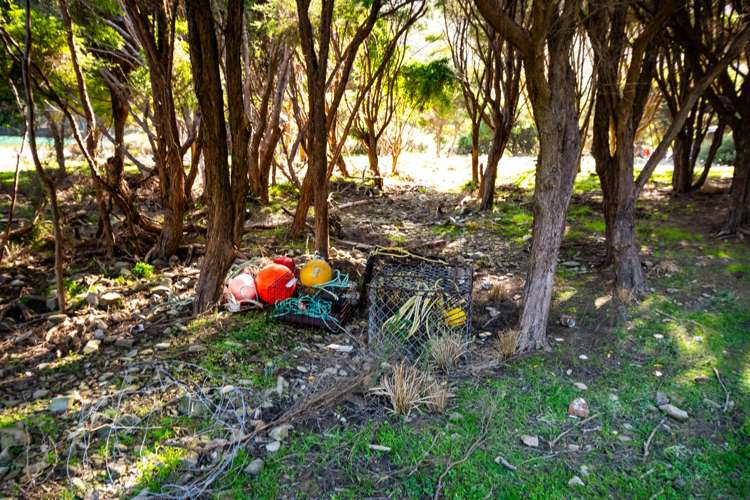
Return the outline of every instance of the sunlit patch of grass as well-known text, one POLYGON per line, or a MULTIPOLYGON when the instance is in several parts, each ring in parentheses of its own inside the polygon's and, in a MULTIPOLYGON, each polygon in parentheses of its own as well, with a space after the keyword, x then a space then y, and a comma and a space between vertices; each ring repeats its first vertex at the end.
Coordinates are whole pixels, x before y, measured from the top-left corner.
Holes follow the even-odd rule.
POLYGON ((665 224, 656 224, 647 222, 637 223, 637 229, 639 236, 653 242, 663 246, 672 246, 680 244, 682 242, 699 242, 704 241, 704 237, 698 233, 665 224))
POLYGON ((151 493, 157 493, 161 491, 162 484, 169 479, 171 475, 179 469, 182 459, 187 453, 185 449, 173 447, 157 447, 152 451, 145 453, 137 467, 139 472, 138 486, 134 489, 133 493, 137 493, 147 488, 151 493))

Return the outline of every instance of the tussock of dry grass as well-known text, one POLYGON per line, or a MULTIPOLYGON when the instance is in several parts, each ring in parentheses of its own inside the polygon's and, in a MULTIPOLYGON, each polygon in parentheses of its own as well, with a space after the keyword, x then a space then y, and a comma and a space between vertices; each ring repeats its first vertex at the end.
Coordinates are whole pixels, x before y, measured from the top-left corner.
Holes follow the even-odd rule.
POLYGON ((427 351, 432 361, 441 369, 447 372, 455 367, 466 352, 468 343, 463 338, 460 334, 454 332, 444 334, 440 336, 435 336, 430 338, 427 343, 427 351))
POLYGON ((503 359, 509 358, 515 354, 517 348, 519 333, 517 330, 510 329, 502 332, 498 335, 497 349, 503 359))
POLYGON ((446 384, 441 384, 428 374, 409 364, 402 362, 393 368, 392 373, 383 377, 380 385, 371 389, 370 393, 377 396, 384 396, 388 398, 395 413, 408 416, 413 411, 423 407, 436 411, 443 411, 447 406, 449 398, 452 396, 446 384))

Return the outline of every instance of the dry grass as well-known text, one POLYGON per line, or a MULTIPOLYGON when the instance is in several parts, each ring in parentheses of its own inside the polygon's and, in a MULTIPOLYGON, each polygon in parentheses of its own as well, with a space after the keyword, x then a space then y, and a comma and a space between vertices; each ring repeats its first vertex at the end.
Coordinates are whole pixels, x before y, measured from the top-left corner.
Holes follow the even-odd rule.
POLYGON ((498 338, 497 349, 503 359, 511 358, 515 353, 517 348, 519 333, 517 330, 509 329, 499 333, 498 338))
POLYGON ((466 352, 468 343, 463 339, 462 335, 455 332, 451 332, 438 336, 431 337, 427 343, 427 351, 432 361, 441 369, 447 372, 455 367, 466 352))
POLYGON ((443 411, 447 406, 448 400, 452 395, 445 384, 441 384, 428 374, 409 364, 402 362, 393 368, 392 373, 383 377, 380 385, 371 389, 370 393, 377 396, 384 396, 388 398, 395 413, 408 416, 413 411, 423 407, 436 411, 443 411))

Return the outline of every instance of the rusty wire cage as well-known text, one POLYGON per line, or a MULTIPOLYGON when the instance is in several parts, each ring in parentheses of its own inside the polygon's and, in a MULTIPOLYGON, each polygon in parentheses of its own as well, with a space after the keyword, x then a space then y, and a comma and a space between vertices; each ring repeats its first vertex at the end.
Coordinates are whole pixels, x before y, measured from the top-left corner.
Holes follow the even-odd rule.
POLYGON ((417 258, 396 259, 377 256, 368 265, 366 276, 368 315, 368 342, 372 347, 415 359, 423 356, 428 339, 449 335, 457 336, 466 341, 471 339, 473 273, 470 267, 447 264, 433 259, 428 260, 417 258))

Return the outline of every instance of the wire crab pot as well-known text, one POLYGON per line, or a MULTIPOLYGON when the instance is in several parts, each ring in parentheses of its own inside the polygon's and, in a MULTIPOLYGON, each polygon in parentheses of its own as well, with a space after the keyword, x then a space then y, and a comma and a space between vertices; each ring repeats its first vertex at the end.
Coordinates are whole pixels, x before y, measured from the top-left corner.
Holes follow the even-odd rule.
POLYGON ((453 265, 437 260, 410 255, 404 258, 376 255, 368 263, 366 279, 368 314, 368 341, 371 346, 416 358, 422 355, 428 340, 446 335, 458 336, 466 342, 471 339, 473 274, 471 267, 453 265))

